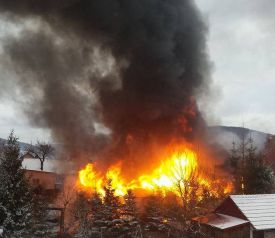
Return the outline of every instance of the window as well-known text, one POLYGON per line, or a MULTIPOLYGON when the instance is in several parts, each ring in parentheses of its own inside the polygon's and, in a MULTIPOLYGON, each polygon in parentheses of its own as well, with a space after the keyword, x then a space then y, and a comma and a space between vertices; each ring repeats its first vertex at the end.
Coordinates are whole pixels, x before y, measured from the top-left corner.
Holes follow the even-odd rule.
POLYGON ((64 181, 64 177, 61 175, 57 175, 56 178, 55 185, 55 189, 59 190, 62 189, 64 181))
POLYGON ((63 184, 64 180, 64 177, 61 175, 57 175, 56 178, 56 182, 54 183, 59 184, 63 184))

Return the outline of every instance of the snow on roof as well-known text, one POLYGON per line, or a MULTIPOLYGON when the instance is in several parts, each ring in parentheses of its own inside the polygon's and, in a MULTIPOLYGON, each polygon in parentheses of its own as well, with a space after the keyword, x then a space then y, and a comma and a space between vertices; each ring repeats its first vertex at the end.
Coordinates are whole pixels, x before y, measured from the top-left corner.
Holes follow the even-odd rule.
MULTIPOLYGON (((49 172, 61 174, 74 174, 76 173, 74 165, 72 162, 68 161, 65 162, 57 159, 45 159, 43 169, 44 172, 49 172)), ((26 158, 24 158, 22 162, 22 167, 27 170, 40 171, 41 171, 40 166, 40 161, 38 158, 34 158, 28 157, 26 158)))
MULTIPOLYGON (((27 170, 41 171, 40 166, 40 160, 36 158, 25 158, 22 163, 22 167, 27 170)), ((60 172, 58 168, 59 168, 58 163, 60 161, 58 161, 54 159, 45 159, 44 164, 44 166, 43 171, 48 172, 53 172, 57 173, 60 172)))
POLYGON ((275 229, 275 194, 263 194, 261 195, 231 195, 230 197, 233 201, 247 218, 256 230, 264 230, 275 229))
POLYGON ((203 224, 207 224, 207 225, 223 230, 250 223, 248 221, 234 217, 222 214, 214 213, 216 214, 212 214, 205 216, 192 219, 203 224))

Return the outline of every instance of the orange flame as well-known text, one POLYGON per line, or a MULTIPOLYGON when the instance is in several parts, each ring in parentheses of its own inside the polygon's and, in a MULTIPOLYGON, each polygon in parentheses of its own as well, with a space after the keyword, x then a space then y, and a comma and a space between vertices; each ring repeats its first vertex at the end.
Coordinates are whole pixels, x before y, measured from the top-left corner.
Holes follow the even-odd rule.
MULTIPOLYGON (((124 196, 130 188, 132 190, 140 189, 148 192, 161 191, 164 195, 168 192, 172 192, 179 195, 179 186, 183 188, 190 179, 195 178, 197 183, 212 190, 212 195, 218 196, 215 190, 215 185, 211 186, 211 180, 198 172, 198 161, 197 154, 191 150, 186 148, 173 153, 167 158, 161 161, 160 165, 149 174, 144 174, 135 179, 130 181, 126 181, 121 174, 121 164, 117 164, 110 167, 104 176, 97 172, 93 164, 89 164, 83 169, 79 171, 79 181, 83 188, 98 192, 101 196, 105 196, 104 185, 108 179, 112 181, 111 185, 114 190, 115 195, 120 196, 124 196)), ((229 193, 232 189, 228 183, 224 187, 224 193, 229 193)))
POLYGON ((197 160, 195 153, 194 153, 189 150, 185 149, 185 151, 172 154, 171 158, 169 158, 161 163, 160 167, 153 171, 152 175, 143 175, 139 177, 139 181, 141 186, 141 188, 145 189, 154 190, 158 189, 165 193, 165 191, 175 191, 175 186, 178 182, 183 183, 191 177, 196 170, 198 165, 197 160))
POLYGON ((95 172, 93 164, 89 163, 91 164, 87 164, 85 168, 79 171, 79 180, 81 185, 85 187, 92 188, 102 195, 104 195, 103 182, 103 180, 100 175, 95 172))

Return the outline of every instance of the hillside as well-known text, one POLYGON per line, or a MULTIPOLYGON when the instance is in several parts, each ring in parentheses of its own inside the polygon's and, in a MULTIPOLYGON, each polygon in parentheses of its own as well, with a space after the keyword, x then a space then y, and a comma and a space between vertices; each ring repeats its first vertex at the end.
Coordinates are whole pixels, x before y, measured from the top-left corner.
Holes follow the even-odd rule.
MULTIPOLYGON (((19 144, 21 151, 25 151, 27 147, 28 148, 30 145, 30 144, 23 142, 19 142, 19 144)), ((2 138, 0 138, 0 144, 3 144, 6 140, 2 138)))
POLYGON ((216 126, 215 126, 213 126, 208 128, 208 133, 210 141, 210 143, 216 143, 223 146, 226 150, 231 150, 233 141, 238 144, 242 139, 243 138, 247 139, 250 137, 252 138, 254 142, 258 149, 263 149, 264 146, 266 141, 267 137, 269 134, 262 132, 254 130, 251 130, 247 128, 239 127, 216 126))

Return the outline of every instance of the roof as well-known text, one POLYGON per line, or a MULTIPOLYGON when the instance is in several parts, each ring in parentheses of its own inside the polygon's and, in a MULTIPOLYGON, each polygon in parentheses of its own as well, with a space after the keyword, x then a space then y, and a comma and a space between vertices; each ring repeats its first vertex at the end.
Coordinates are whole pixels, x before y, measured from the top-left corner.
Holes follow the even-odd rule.
POLYGON ((208 225, 219 229, 224 230, 247 224, 249 223, 249 221, 234 217, 226 215, 216 213, 214 214, 210 214, 206 216, 194 218, 193 220, 200 222, 200 223, 208 225))
MULTIPOLYGON (((74 164, 72 162, 66 161, 66 162, 56 159, 48 159, 46 158, 44 162, 43 168, 43 172, 48 172, 60 174, 75 174, 76 172, 74 168, 74 164)), ((40 171, 41 173, 40 164, 40 160, 37 158, 24 158, 22 162, 22 165, 23 169, 27 170, 36 171, 40 171)))
POLYGON ((256 230, 268 230, 275 229, 275 194, 262 194, 260 195, 231 195, 230 197, 239 209, 250 222, 256 230))
MULTIPOLYGON (((41 171, 40 166, 40 160, 36 158, 25 158, 22 163, 22 167, 27 170, 41 171)), ((59 172, 58 167, 59 169, 58 163, 59 161, 52 159, 45 159, 43 169, 44 172, 55 172, 55 173, 59 172)))

